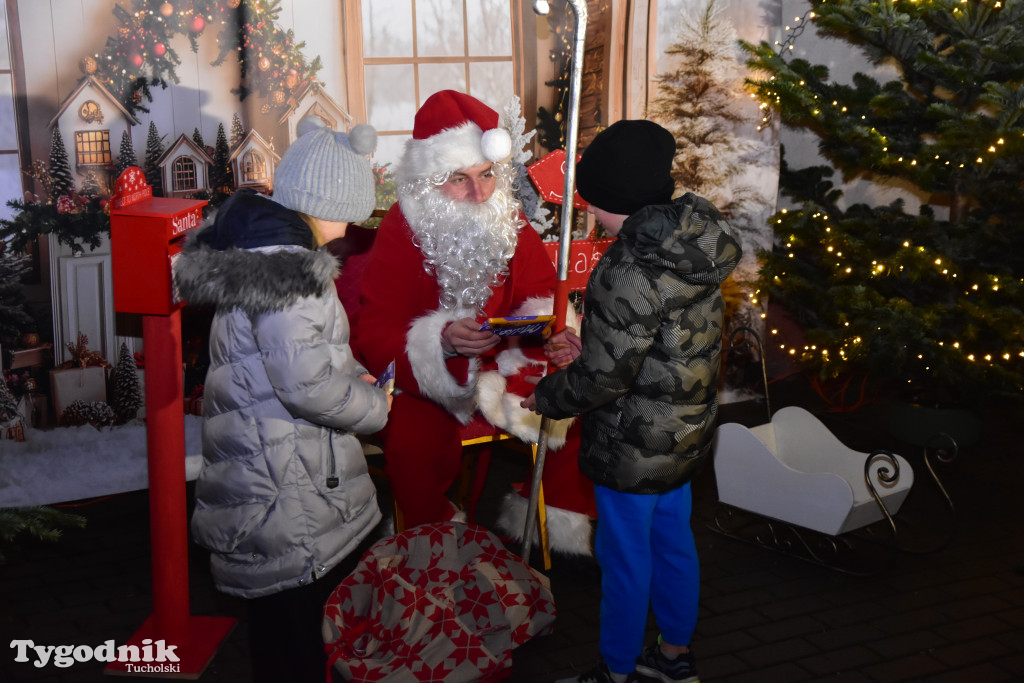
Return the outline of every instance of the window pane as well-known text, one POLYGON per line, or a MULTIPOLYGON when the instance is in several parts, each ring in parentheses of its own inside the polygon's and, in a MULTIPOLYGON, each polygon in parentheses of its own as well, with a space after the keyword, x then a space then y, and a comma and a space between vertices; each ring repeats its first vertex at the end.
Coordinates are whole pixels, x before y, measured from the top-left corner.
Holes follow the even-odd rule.
POLYGON ((467 4, 467 14, 469 50, 469 56, 503 56, 512 54, 511 39, 511 20, 509 0, 470 0, 467 4))
POLYGON ((419 69, 420 87, 420 97, 424 101, 431 95, 441 90, 450 89, 465 92, 466 88, 465 77, 465 64, 422 64, 419 69))
POLYGON ((509 62, 479 62, 470 64, 470 94, 484 102, 500 113, 515 94, 513 78, 513 66, 510 60, 509 62))
POLYGON ((412 0, 362 0, 363 42, 364 56, 368 58, 385 57, 413 57, 412 4, 412 0))
POLYGON ((6 70, 11 68, 9 55, 8 28, 6 8, 6 2, 0 5, 0 69, 6 70))
POLYGON ((16 211, 6 206, 6 199, 21 198, 23 192, 18 154, 0 154, 0 196, 5 200, 0 203, 0 218, 11 219, 16 211))
MULTIPOLYGON (((392 164, 386 168, 393 175, 403 152, 405 143, 411 136, 407 135, 382 135, 378 137, 377 147, 371 159, 373 166, 382 167, 387 163, 392 164)), ((379 206, 375 208, 385 209, 389 206, 379 206)))
POLYGON ((18 147, 13 96, 13 87, 11 75, 5 74, 0 74, 0 149, 17 149, 18 147))
POLYGON ((419 57, 465 56, 465 47, 463 25, 463 0, 416 0, 416 20, 417 52, 419 57))
POLYGON ((412 65, 365 66, 365 80, 367 115, 367 122, 379 131, 396 130, 412 130, 416 108, 412 65))

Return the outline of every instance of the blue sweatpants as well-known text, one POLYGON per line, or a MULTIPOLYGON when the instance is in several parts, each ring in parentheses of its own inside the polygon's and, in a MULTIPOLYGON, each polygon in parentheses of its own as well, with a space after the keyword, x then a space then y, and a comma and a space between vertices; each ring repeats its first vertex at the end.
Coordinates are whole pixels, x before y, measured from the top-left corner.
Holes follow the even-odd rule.
POLYGON ((617 492, 602 486, 595 486, 598 515, 595 543, 596 557, 602 572, 602 588, 600 622, 600 652, 613 673, 628 673, 634 671, 636 659, 642 651, 649 607, 653 606, 657 624, 665 641, 677 645, 688 645, 696 627, 699 590, 699 564, 690 521, 692 504, 690 484, 665 493, 644 495, 617 492))

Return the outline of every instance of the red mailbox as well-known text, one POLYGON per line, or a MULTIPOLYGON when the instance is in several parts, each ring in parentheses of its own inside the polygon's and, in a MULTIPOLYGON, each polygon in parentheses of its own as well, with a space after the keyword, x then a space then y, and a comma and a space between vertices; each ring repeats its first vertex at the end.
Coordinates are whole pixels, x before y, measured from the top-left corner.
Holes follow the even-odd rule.
POLYGON ((111 244, 115 311, 122 313, 141 313, 146 360, 145 396, 153 594, 153 612, 126 644, 141 649, 159 643, 175 654, 154 671, 141 672, 132 662, 114 661, 106 666, 107 673, 178 678, 198 678, 235 624, 233 618, 192 616, 189 611, 188 550, 185 473, 185 452, 180 304, 173 302, 171 261, 181 250, 186 233, 200 225, 205 201, 154 197, 141 169, 129 166, 118 179, 111 205, 111 244))
POLYGON ((178 253, 188 232, 198 227, 202 221, 202 208, 208 203, 204 200, 195 200, 152 197, 152 188, 145 182, 144 172, 136 167, 129 167, 118 179, 112 201, 111 222, 111 246, 114 290, 114 307, 118 312, 167 315, 182 306, 173 302, 173 289, 171 279, 171 259, 178 253))

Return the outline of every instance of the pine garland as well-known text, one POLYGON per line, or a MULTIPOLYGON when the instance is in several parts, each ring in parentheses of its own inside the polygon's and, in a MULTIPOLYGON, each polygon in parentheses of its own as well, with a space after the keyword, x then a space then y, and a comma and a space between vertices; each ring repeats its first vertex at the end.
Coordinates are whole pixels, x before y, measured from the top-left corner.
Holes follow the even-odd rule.
POLYGON ((180 82, 176 71, 182 60, 171 46, 174 36, 187 35, 192 52, 198 52, 198 40, 213 23, 220 26, 217 38, 219 53, 211 66, 219 66, 232 54, 238 59, 240 83, 232 91, 242 100, 254 92, 268 100, 262 107, 266 111, 287 106, 288 97, 314 82, 323 64, 318 56, 309 62, 303 54, 304 42, 295 43, 293 32, 279 27, 280 0, 195 0, 185 3, 171 3, 166 0, 132 0, 124 6, 116 4, 113 13, 119 24, 116 33, 108 38, 103 53, 93 55, 97 77, 132 113, 149 111, 145 104, 152 101, 152 88, 180 82))

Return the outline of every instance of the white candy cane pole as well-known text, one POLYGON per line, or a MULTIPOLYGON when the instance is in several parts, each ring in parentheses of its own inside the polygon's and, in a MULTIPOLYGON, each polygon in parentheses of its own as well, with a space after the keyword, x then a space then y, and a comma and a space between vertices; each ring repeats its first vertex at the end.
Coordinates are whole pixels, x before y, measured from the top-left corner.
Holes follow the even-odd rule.
MULTIPOLYGON (((564 329, 568 300, 568 266, 573 216, 573 200, 575 188, 576 153, 578 138, 580 93, 588 12, 585 0, 567 0, 576 17, 573 48, 571 54, 571 63, 565 158, 565 168, 557 269, 558 282, 554 295, 555 330, 564 329)), ((549 419, 545 416, 541 422, 523 538, 523 557, 529 561, 535 528, 548 438, 549 419)), ((539 15, 546 15, 550 10, 547 0, 534 0, 533 9, 539 15)))

